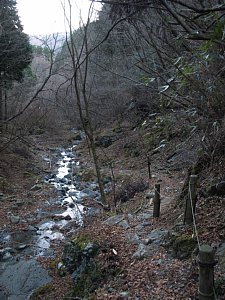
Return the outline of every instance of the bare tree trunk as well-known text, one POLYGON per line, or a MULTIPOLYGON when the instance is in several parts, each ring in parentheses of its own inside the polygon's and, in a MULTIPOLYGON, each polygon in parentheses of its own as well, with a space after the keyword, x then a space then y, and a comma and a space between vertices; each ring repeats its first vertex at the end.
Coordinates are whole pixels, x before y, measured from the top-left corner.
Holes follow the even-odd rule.
POLYGON ((99 161, 98 156, 96 152, 96 148, 94 139, 93 135, 91 136, 90 145, 91 149, 95 166, 96 173, 98 181, 100 193, 101 195, 101 200, 104 205, 107 205, 106 200, 105 192, 104 191, 104 187, 102 179, 102 175, 101 174, 99 161))
POLYGON ((0 134, 3 130, 3 89, 2 82, 0 79, 0 134))
POLYGON ((70 8, 69 28, 70 32, 69 33, 70 41, 67 40, 67 46, 72 60, 73 70, 73 79, 75 90, 78 109, 83 128, 87 137, 93 158, 100 192, 101 196, 101 201, 103 206, 107 206, 106 199, 100 168, 99 159, 96 150, 94 135, 89 109, 89 103, 87 95, 87 87, 86 87, 88 71, 88 56, 86 56, 88 52, 87 30, 90 22, 90 17, 88 17, 87 23, 84 27, 84 35, 81 49, 78 50, 76 47, 76 41, 74 41, 71 19, 71 6, 70 1, 68 1, 70 8), (84 66, 82 70, 82 65, 84 66))
MULTIPOLYGON (((7 104, 8 99, 7 95, 6 82, 4 82, 4 121, 6 121, 8 117, 8 102, 7 104)), ((8 126, 7 122, 5 122, 4 130, 7 132, 8 126)))

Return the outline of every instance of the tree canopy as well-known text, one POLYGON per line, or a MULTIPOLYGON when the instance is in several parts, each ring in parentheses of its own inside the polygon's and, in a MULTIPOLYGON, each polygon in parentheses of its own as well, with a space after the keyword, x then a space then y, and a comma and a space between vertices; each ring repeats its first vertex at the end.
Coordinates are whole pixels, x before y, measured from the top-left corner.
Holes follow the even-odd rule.
POLYGON ((12 81, 13 80, 20 81, 23 77, 23 70, 28 66, 31 61, 32 57, 32 49, 29 42, 29 37, 23 32, 23 28, 20 21, 16 8, 16 0, 2 0, 0 3, 0 20, 1 24, 0 41, 0 69, 1 79, 12 81))
POLYGON ((2 121, 6 118, 7 114, 7 109, 6 100, 7 99, 3 100, 3 91, 7 89, 11 85, 13 81, 21 81, 24 76, 24 70, 30 63, 32 59, 32 50, 31 46, 29 42, 29 37, 23 32, 23 28, 20 22, 16 8, 16 0, 1 0, 0 5, 0 126, 2 129, 2 121))

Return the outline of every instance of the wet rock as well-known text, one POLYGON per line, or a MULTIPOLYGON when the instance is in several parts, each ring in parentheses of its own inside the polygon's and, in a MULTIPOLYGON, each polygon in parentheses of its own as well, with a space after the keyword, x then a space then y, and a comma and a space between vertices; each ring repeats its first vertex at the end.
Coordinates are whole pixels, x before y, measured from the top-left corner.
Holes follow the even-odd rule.
POLYGON ((69 158, 73 158, 74 156, 75 155, 71 152, 67 152, 65 155, 69 158))
POLYGON ((3 300, 8 300, 9 298, 9 296, 6 291, 0 290, 0 299, 3 300))
POLYGON ((12 254, 16 252, 15 251, 14 249, 10 247, 7 247, 2 250, 4 254, 5 253, 8 252, 12 254))
POLYGON ((14 253, 15 253, 15 250, 13 248, 7 247, 5 248, 0 250, 0 260, 2 261, 6 261, 12 258, 14 253))
POLYGON ((19 260, 21 261, 8 264, 2 273, 0 279, 0 286, 7 296, 6 300, 7 299, 14 300, 21 300, 28 299, 34 290, 46 284, 51 282, 51 278, 48 274, 46 270, 39 265, 35 259, 29 260, 19 260))
POLYGON ((18 250, 23 250, 29 246, 25 244, 20 244, 16 246, 15 249, 18 250))
POLYGON ((13 224, 18 224, 20 221, 21 220, 19 216, 13 215, 11 215, 10 218, 10 222, 13 224))
POLYGON ((83 199, 81 198, 76 198, 75 201, 77 204, 82 204, 83 203, 83 199))
MULTIPOLYGON (((95 191, 99 189, 99 188, 98 184, 94 183, 91 183, 89 186, 91 190, 95 191)), ((103 178, 103 182, 104 184, 104 180, 103 178)))
POLYGON ((56 174, 51 174, 49 178, 50 179, 56 179, 56 174))
POLYGON ((68 206, 70 203, 70 201, 68 200, 63 200, 61 204, 63 206, 68 206))
POLYGON ((58 193, 62 196, 66 196, 66 192, 65 188, 61 187, 58 188, 58 193))
POLYGON ((79 192, 75 191, 71 190, 71 192, 70 190, 68 194, 69 196, 70 197, 76 197, 78 193, 79 192))
POLYGON ((64 177, 59 179, 59 182, 62 183, 67 183, 67 181, 66 176, 64 177))
POLYGON ((53 215, 53 217, 52 217, 54 221, 60 221, 65 219, 63 215, 53 215))
POLYGON ((69 220, 67 221, 72 220, 72 219, 70 215, 65 215, 67 216, 63 217, 64 220, 69 220))
POLYGON ((7 252, 2 256, 2 261, 6 261, 12 258, 13 257, 11 253, 7 252))
POLYGON ((75 205, 72 201, 71 204, 70 202, 68 206, 71 208, 74 208, 75 206, 75 205))
POLYGON ((153 249, 152 247, 148 246, 149 245, 140 244, 137 251, 134 253, 132 257, 138 259, 143 259, 152 255, 154 250, 153 249))
POLYGON ((92 191, 91 189, 86 188, 82 190, 82 193, 87 194, 89 197, 94 198, 96 197, 96 192, 92 191))
MULTIPOLYGON (((31 232, 35 232, 39 229, 31 225, 29 225, 28 228, 29 231, 31 232)), ((31 220, 33 220, 32 218, 31 220)))

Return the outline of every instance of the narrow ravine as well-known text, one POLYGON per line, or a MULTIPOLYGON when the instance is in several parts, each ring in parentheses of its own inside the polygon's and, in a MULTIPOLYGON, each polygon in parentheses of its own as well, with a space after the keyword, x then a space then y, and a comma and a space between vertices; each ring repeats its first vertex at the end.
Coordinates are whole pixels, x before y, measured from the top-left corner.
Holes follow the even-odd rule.
POLYGON ((2 247, 0 251, 0 300, 20 300, 29 299, 33 292, 38 288, 46 284, 51 282, 51 278, 48 274, 48 271, 42 267, 38 261, 39 256, 44 257, 54 258, 54 250, 53 243, 65 242, 66 236, 75 233, 78 227, 82 226, 84 216, 94 210, 82 204, 84 199, 91 199, 100 200, 100 194, 98 190, 98 185, 94 182, 84 182, 75 174, 83 168, 76 153, 76 145, 80 143, 76 140, 74 145, 65 149, 56 149, 58 161, 56 170, 44 178, 44 184, 52 185, 56 188, 57 194, 56 198, 47 199, 36 211, 35 215, 31 216, 30 220, 25 221, 37 224, 33 225, 29 225, 29 230, 11 232, 6 229, 1 232, 0 236, 0 240, 2 247))

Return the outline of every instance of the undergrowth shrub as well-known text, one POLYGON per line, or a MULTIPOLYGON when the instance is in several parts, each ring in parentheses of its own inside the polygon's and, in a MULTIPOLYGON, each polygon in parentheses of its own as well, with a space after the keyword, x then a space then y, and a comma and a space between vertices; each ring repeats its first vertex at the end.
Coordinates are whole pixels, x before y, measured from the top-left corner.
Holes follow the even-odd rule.
POLYGON ((214 163, 216 158, 220 159, 219 158, 225 155, 225 119, 221 125, 220 125, 216 122, 213 123, 210 129, 204 136, 202 140, 202 146, 205 154, 208 157, 211 167, 214 163))
POLYGON ((134 197, 136 193, 142 192, 146 190, 148 188, 148 184, 147 183, 142 181, 143 180, 138 180, 131 182, 132 181, 125 182, 117 191, 115 197, 116 203, 121 202, 123 203, 128 201, 134 197))

